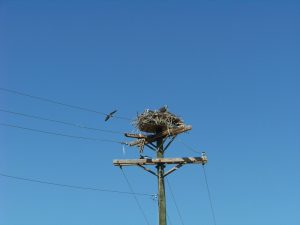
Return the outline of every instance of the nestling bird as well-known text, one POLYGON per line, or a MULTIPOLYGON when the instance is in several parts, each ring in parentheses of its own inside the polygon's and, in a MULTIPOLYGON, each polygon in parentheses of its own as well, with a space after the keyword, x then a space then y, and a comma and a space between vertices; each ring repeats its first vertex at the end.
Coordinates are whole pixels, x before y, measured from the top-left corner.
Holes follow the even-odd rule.
POLYGON ((168 109, 167 105, 164 106, 159 109, 159 112, 163 112, 162 113, 167 111, 167 107, 168 109))
POLYGON ((111 117, 112 119, 113 115, 118 111, 116 110, 113 111, 106 115, 105 121, 108 121, 111 117))

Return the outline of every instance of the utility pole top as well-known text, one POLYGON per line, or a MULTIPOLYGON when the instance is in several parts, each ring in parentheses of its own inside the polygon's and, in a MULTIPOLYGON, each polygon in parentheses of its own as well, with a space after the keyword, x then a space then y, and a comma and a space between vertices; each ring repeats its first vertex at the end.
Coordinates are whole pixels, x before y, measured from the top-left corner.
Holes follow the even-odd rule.
POLYGON ((205 153, 200 156, 194 157, 164 158, 164 154, 176 137, 177 135, 191 130, 192 126, 184 124, 183 120, 175 115, 169 112, 166 105, 158 110, 152 110, 146 109, 143 113, 139 114, 134 122, 135 125, 138 130, 143 133, 134 134, 130 133, 125 133, 124 135, 129 138, 134 138, 135 140, 126 144, 131 147, 136 146, 139 148, 140 159, 118 159, 113 161, 113 165, 121 167, 126 166, 137 166, 157 177, 158 185, 158 197, 159 219, 159 225, 167 225, 166 206, 165 185, 164 181, 165 177, 172 173, 184 165, 191 164, 206 164, 208 160, 205 153), (141 155, 144 151, 145 146, 156 153, 156 158, 152 157, 152 158, 141 155), (165 173, 165 168, 169 165, 175 165, 166 172, 165 173), (156 171, 151 170, 148 166, 155 166, 156 171))

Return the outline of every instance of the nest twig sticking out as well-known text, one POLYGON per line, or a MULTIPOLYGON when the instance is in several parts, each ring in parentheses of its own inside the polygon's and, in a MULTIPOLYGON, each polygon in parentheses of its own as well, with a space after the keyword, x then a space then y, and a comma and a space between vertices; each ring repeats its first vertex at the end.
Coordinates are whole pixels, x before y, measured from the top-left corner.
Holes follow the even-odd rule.
POLYGON ((141 131, 149 133, 156 133, 160 132, 174 128, 176 128, 184 125, 184 123, 182 119, 173 114, 168 111, 166 106, 164 107, 163 107, 158 110, 153 111, 148 109, 144 111, 144 112, 137 116, 136 120, 134 121, 134 125, 141 131))

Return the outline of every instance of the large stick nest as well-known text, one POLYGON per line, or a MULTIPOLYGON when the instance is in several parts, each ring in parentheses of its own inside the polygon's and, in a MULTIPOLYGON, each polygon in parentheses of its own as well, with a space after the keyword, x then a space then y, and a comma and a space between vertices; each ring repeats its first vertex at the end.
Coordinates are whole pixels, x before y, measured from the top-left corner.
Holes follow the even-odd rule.
POLYGON ((183 125, 184 125, 184 123, 182 119, 171 113, 167 110, 167 107, 163 107, 158 110, 153 111, 148 109, 143 112, 143 113, 139 114, 134 122, 134 125, 141 131, 149 133, 157 133, 166 130, 179 127, 183 125))

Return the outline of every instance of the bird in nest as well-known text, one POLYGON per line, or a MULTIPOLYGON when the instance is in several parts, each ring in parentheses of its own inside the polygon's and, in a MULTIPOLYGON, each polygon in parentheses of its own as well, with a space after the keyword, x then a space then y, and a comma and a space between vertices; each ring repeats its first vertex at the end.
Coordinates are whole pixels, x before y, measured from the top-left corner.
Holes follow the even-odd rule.
POLYGON ((163 112, 162 113, 166 112, 168 108, 167 105, 164 106, 159 109, 159 112, 163 112))

